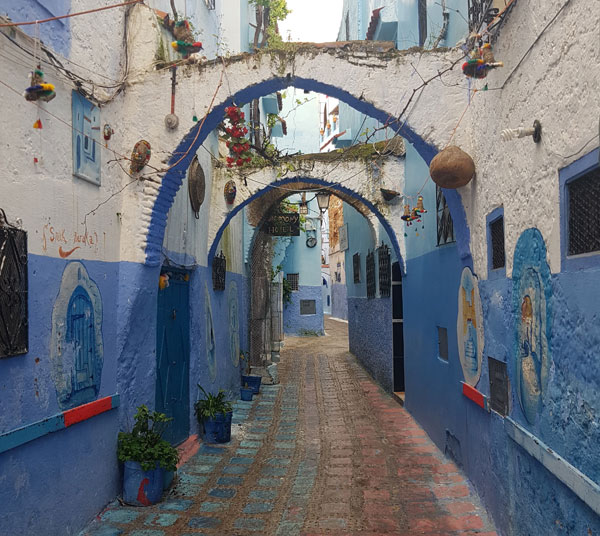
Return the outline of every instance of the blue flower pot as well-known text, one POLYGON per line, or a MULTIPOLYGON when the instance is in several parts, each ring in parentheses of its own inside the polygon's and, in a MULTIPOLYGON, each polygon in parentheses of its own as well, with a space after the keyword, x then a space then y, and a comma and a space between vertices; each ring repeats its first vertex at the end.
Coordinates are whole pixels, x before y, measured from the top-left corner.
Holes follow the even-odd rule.
POLYGON ((251 387, 246 388, 242 387, 240 390, 241 394, 241 400, 244 401, 252 401, 253 397, 253 391, 251 387))
POLYGON ((128 504, 138 506, 148 506, 156 503, 161 500, 163 491, 164 470, 157 465, 155 469, 147 471, 143 470, 138 462, 130 461, 125 461, 124 466, 123 489, 123 501, 128 504))
POLYGON ((242 375, 242 385, 246 385, 251 388, 254 394, 259 394, 261 382, 262 380, 262 376, 254 375, 242 375))
POLYGON ((166 490, 170 487, 174 479, 175 473, 175 471, 166 471, 165 469, 164 473, 163 480, 163 489, 166 490))
POLYGON ((218 414, 213 418, 207 418, 202 423, 203 432, 202 437, 204 442, 209 443, 225 443, 231 441, 231 425, 233 412, 229 412, 225 414, 218 414))

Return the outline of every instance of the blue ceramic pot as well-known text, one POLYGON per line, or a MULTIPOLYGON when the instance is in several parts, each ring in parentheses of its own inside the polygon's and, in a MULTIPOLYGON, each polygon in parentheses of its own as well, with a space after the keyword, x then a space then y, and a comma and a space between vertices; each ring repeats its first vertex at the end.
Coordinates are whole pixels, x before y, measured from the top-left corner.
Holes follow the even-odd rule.
POLYGON ((209 443, 225 443, 231 441, 231 433, 232 411, 225 414, 220 413, 213 418, 206 418, 202 423, 203 433, 202 437, 204 442, 209 443))
POLYGON ((241 394, 241 400, 246 401, 252 401, 253 397, 253 391, 251 387, 246 388, 242 387, 240 390, 241 394))
POLYGON ((253 394, 259 394, 261 382, 262 380, 262 376, 254 375, 242 375, 242 385, 246 385, 253 390, 253 394))
POLYGON ((138 506, 148 506, 156 503, 161 500, 163 491, 164 470, 157 465, 155 469, 147 471, 143 470, 138 462, 130 461, 125 461, 124 466, 123 489, 123 499, 125 503, 138 506))

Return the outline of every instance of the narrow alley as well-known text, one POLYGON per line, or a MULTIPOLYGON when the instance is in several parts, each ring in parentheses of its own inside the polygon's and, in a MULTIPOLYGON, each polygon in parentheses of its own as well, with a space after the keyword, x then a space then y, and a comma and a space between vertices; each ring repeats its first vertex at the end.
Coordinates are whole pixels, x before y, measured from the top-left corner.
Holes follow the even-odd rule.
POLYGON ((332 534, 365 536, 379 534, 407 535, 462 534, 496 535, 483 509, 458 468, 439 451, 409 414, 392 398, 381 390, 347 350, 347 323, 326 318, 326 337, 287 338, 281 361, 281 384, 261 387, 261 394, 252 402, 237 401, 234 412, 234 436, 229 444, 222 446, 203 445, 178 471, 178 480, 163 503, 152 507, 140 509, 112 504, 83 532, 81 536, 161 536, 202 534, 225 535, 259 534, 284 536, 332 534))

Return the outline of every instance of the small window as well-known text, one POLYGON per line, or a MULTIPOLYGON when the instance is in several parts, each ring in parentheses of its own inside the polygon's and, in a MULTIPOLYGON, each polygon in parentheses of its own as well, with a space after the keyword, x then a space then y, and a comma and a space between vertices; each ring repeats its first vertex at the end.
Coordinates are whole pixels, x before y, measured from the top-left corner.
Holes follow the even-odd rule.
POLYGON ((419 46, 424 46, 427 36, 427 0, 418 0, 418 19, 419 41, 419 46))
POLYGON ((436 186, 436 201, 437 223, 437 245, 439 246, 455 242, 453 227, 453 223, 449 208, 442 190, 439 186, 436 186))
POLYGON ((600 251, 600 167, 599 166, 567 184, 568 208, 568 255, 576 255, 593 252, 600 251))
POLYGON ((360 283, 360 253, 356 252, 353 256, 353 273, 354 283, 356 284, 360 283))
POLYGON ((497 269, 505 266, 505 256, 504 233, 504 229, 503 216, 493 221, 489 224, 490 232, 491 248, 492 258, 491 263, 492 269, 497 269))
POLYGON ((442 360, 448 361, 448 339, 447 328, 437 326, 438 336, 438 355, 442 360))
POLYGON ((294 291, 298 291, 299 289, 299 274, 297 273, 290 273, 286 275, 286 279, 288 282, 291 290, 294 291))
POLYGON ((300 300, 300 314, 303 315, 312 315, 316 314, 316 301, 314 300, 300 300))
POLYGON ((491 409, 504 416, 508 415, 509 405, 509 386, 507 372, 507 366, 505 362, 489 357, 488 356, 490 391, 490 405, 491 409))
POLYGON ((215 10, 215 0, 204 0, 206 5, 209 10, 215 10))

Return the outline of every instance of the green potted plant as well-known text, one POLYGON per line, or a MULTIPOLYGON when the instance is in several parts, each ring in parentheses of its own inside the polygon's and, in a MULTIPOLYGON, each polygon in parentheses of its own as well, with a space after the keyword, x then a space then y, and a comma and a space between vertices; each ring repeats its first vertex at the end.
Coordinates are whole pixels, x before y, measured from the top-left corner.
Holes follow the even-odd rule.
POLYGON ((231 425, 233 410, 231 402, 227 400, 226 393, 222 389, 215 395, 206 391, 203 387, 198 384, 199 389, 201 390, 204 397, 197 400, 194 405, 195 414, 198 420, 203 440, 208 443, 225 443, 230 441, 231 437, 231 425))
POLYGON ((140 506, 146 506, 157 503, 161 498, 164 484, 164 473, 175 471, 178 461, 178 450, 161 437, 166 425, 171 419, 163 413, 148 410, 147 405, 140 405, 134 417, 135 423, 131 432, 120 432, 118 436, 118 445, 117 454, 119 461, 124 462, 123 499, 125 503, 140 506))

